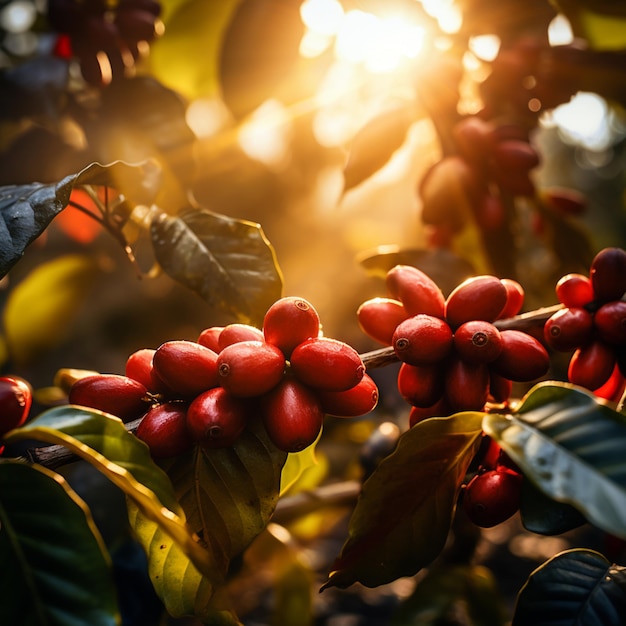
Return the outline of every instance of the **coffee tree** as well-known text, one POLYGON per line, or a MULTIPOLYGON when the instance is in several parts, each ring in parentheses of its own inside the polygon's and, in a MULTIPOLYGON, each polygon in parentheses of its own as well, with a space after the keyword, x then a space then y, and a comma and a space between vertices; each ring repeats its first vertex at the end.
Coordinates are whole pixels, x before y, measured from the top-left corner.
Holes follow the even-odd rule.
POLYGON ((2 624, 322 624, 355 589, 387 590, 393 601, 372 618, 379 624, 623 624, 626 611, 626 485, 625 480, 626 294, 620 113, 624 102, 623 9, 614 3, 466 0, 438 4, 406 0, 359 3, 309 0, 117 0, 4 2, 0 102, 0 270, 4 278, 0 394, 0 533, 2 624), (566 143, 546 129, 554 111, 580 93, 601 97, 615 126, 605 150, 564 158, 566 143), (376 205, 403 239, 345 252, 336 236, 338 212, 354 242, 376 205), (539 560, 486 564, 485 543, 514 534, 555 548, 539 560), (522 568, 517 589, 502 594, 503 571, 522 568), (409 216, 393 194, 409 181, 411 205, 409 216), (387 186, 385 203, 376 189, 394 167, 404 171, 387 186), (567 22, 572 37, 560 44, 551 33, 567 22), (363 48, 347 34, 366 34, 363 48), (617 208, 602 212, 605 195, 617 208), (324 209, 313 217, 314 196, 324 209))

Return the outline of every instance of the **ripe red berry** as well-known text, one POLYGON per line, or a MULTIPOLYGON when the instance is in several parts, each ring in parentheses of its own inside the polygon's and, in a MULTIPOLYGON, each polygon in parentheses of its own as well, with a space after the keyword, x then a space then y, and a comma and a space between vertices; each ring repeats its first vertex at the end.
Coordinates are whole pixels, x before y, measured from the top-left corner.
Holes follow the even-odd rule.
POLYGON ((522 308, 525 296, 524 290, 521 284, 513 279, 505 278, 500 280, 507 290, 507 299, 504 307, 498 317, 504 319, 519 314, 522 308))
POLYGON ((587 199, 584 194, 574 189, 554 187, 552 188, 546 188, 542 189, 541 195, 547 205, 558 213, 568 216, 572 215, 577 216, 585 212, 587 205, 587 199))
POLYGON ((368 375, 364 374, 363 378, 353 387, 345 391, 328 391, 318 390, 317 393, 318 398, 325 413, 339 417, 352 417, 364 415, 370 412, 376 407, 379 397, 378 387, 372 378, 368 375))
POLYGON ((0 437, 7 432, 22 425, 28 417, 32 402, 32 388, 26 381, 18 377, 10 376, 0 377, 0 437))
POLYGON ((263 341, 243 341, 231 345, 224 348, 217 357, 217 368, 220 385, 233 395, 239 397, 251 397, 261 395, 269 391, 279 383, 285 370, 285 357, 278 347, 263 341))
POLYGON ((470 520, 475 524, 481 527, 487 528, 495 526, 507 520, 518 511, 521 497, 521 489, 523 477, 519 473, 503 469, 496 469, 477 474, 471 479, 464 491, 463 498, 463 508, 470 520))
POLYGON ((219 382, 217 371, 217 354, 210 349, 195 342, 183 340, 172 340, 164 343, 156 349, 153 359, 153 367, 156 374, 177 397, 191 399, 203 391, 218 386, 219 382))
POLYGON ((444 317, 444 304, 445 300, 442 291, 432 279, 416 267, 405 265, 397 265, 386 273, 386 285, 391 298, 398 300, 402 303, 409 315, 426 314, 442 318, 444 317))
POLYGON ((265 341, 278 347, 288 359, 296 346, 308 339, 319 336, 320 322, 319 315, 311 303, 301 297, 284 297, 272 304, 265 314, 263 325, 263 330, 265 341))
POLYGON ((511 380, 499 375, 492 371, 490 371, 489 394, 494 403, 506 403, 510 398, 512 391, 512 382, 511 380))
POLYGON ((610 376, 606 382, 598 388, 592 391, 595 395, 611 402, 618 403, 623 396, 626 389, 626 378, 622 373, 618 365, 616 364, 610 376))
POLYGON ((387 346, 392 345, 392 338, 396 328, 400 323, 407 319, 409 315, 401 302, 391 298, 383 298, 379 297, 368 300, 362 303, 357 310, 357 319, 360 327, 366 335, 387 346))
POLYGON ((527 382, 534 380, 544 375, 548 370, 550 363, 548 352, 542 344, 532 336, 518 330, 504 330, 500 332, 502 341, 502 351, 498 358, 490 364, 491 371, 512 381, 527 382))
POLYGON ((502 349, 502 339, 499 331, 494 325, 489 322, 478 320, 473 320, 464 323, 458 327, 454 334, 454 347, 457 354, 467 363, 480 364, 490 363, 498 357, 502 349))
POLYGON ((442 417, 450 415, 453 412, 449 405, 444 395, 439 400, 429 407, 420 407, 413 405, 409 413, 409 427, 412 427, 419 422, 432 417, 442 417))
POLYGON ((559 310, 550 317, 546 322, 544 326, 544 337, 547 344, 552 348, 559 351, 567 352, 585 344, 591 339, 594 325, 594 318, 586 309, 577 307, 572 307, 559 310))
POLYGON ((99 410, 118 417, 125 423, 141 416, 150 408, 150 401, 146 387, 141 383, 126 376, 114 374, 95 374, 78 379, 69 390, 68 399, 69 403, 99 410))
POLYGON ((424 314, 420 314, 409 318, 398 325, 392 337, 392 346, 397 357, 403 362, 416 365, 421 364, 432 364, 442 361, 451 352, 453 344, 453 334, 448 324, 443 319, 424 314))
POLYGON ((443 395, 444 387, 444 376, 442 364, 428 365, 412 365, 403 363, 399 370, 397 378, 397 385, 400 395, 411 405, 425 408, 433 406, 443 395))
POLYGON ((595 298, 601 301, 620 300, 626 291, 626 251, 620 248, 614 247, 609 247, 602 250, 595 256, 592 262, 589 275, 594 292, 595 298))
POLYGON ((155 405, 147 411, 136 430, 136 436, 147 444, 153 457, 157 459, 174 457, 187 451, 192 447, 193 442, 186 426, 186 418, 187 404, 180 402, 168 402, 163 404, 155 405))
POLYGON ((244 341, 264 341, 263 331, 251 325, 238 323, 233 323, 225 326, 218 335, 218 353, 222 351, 227 346, 244 341))
POLYGON ((566 307, 574 308, 577 307, 583 307, 591 302, 594 298, 593 288, 590 279, 582 274, 571 273, 561 277, 558 281, 555 288, 557 299, 566 307))
POLYGON ((622 346, 626 345, 626 302, 618 300, 603 304, 596 312, 593 318, 594 325, 601 339, 611 346, 622 346))
POLYGON ((613 371, 616 362, 616 358, 613 349, 600 340, 595 340, 577 349, 572 356, 568 368, 568 380, 572 383, 593 391, 599 388, 607 382, 613 371))
POLYGON ((128 356, 125 366, 125 375, 143 384, 151 393, 168 393, 167 387, 164 382, 160 379, 154 370, 153 365, 154 349, 144 348, 137 350, 128 356))
POLYGON ((445 305, 445 319, 454 330, 465 322, 473 320, 481 320, 491 322, 496 320, 507 303, 508 294, 507 289, 499 278, 489 275, 470 277, 455 287, 446 300, 445 305))
POLYGON ((324 412, 315 392, 298 381, 291 377, 285 377, 278 386, 262 398, 262 417, 264 426, 271 440, 277 448, 285 452, 298 452, 311 445, 317 438, 322 428, 324 416, 324 412))
POLYGON ((187 411, 186 426, 193 440, 203 447, 208 449, 228 447, 232 446, 244 430, 250 415, 250 408, 247 402, 230 394, 223 387, 216 387, 200 394, 191 402, 187 411))
POLYGON ((219 343, 219 336, 224 327, 222 326, 212 326, 201 331, 196 342, 201 345, 210 349, 216 353, 220 352, 219 343))
POLYGON ((323 337, 305 340, 292 351, 290 362, 292 372, 301 382, 312 387, 328 391, 344 391, 356 385, 362 379, 365 372, 365 367, 361 358, 357 351, 348 344, 335 339, 323 337))
POLYGON ((445 389, 444 393, 450 407, 454 411, 479 411, 483 409, 488 397, 489 389, 489 374, 486 364, 470 364, 459 358, 454 358, 446 365, 445 376, 445 389))

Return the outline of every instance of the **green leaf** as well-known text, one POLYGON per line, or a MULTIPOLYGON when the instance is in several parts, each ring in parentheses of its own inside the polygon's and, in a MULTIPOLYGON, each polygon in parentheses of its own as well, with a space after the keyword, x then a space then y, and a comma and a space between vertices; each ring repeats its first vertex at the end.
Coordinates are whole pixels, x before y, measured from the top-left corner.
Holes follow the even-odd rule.
POLYGON ((96 262, 90 256, 74 254, 59 257, 39 265, 10 291, 3 313, 3 322, 6 340, 12 359, 19 364, 29 364, 43 352, 60 344, 69 336, 72 326, 72 322, 79 309, 79 304, 83 302, 92 289, 98 270, 96 262))
POLYGON ((58 183, 47 184, 35 183, 0 187, 0 277, 4 276, 9 270, 22 256, 27 246, 43 232, 52 220, 68 203, 72 188, 77 185, 108 185, 120 190, 137 201, 147 202, 152 196, 159 176, 154 164, 132 165, 118 161, 107 166, 96 163, 90 165, 76 174, 69 175, 58 183))
POLYGON ((0 459, 0 560, 4 568, 0 593, 2 609, 2 623, 27 626, 64 626, 86 624, 90 626, 114 626, 119 623, 116 593, 108 555, 88 508, 61 476, 42 467, 0 459))
POLYGON ((626 567, 611 564, 602 555, 590 550, 582 549, 573 549, 558 554, 534 571, 520 591, 512 623, 513 626, 590 626, 623 626, 626 613, 626 567))
POLYGON ((5 437, 6 441, 30 439, 64 446, 95 467, 107 477, 139 506, 144 515, 160 526, 170 539, 178 544, 201 571, 211 575, 215 573, 215 568, 207 553, 198 543, 185 524, 184 512, 178 503, 167 475, 152 460, 147 446, 127 430, 119 419, 101 412, 69 405, 49 409, 19 429, 8 432, 5 437))
POLYGON ((164 270, 173 278, 197 293, 218 312, 232 316, 242 322, 260 327, 267 309, 282 296, 282 278, 273 249, 258 224, 217 214, 205 209, 187 209, 175 217, 161 214, 153 220, 151 227, 152 240, 157 260, 164 270))
POLYGON ((483 413, 465 412, 446 417, 429 419, 417 424, 401 436, 394 452, 383 460, 364 484, 350 521, 349 536, 324 587, 347 587, 356 582, 371 587, 390 582, 402 576, 411 576, 433 561, 443 548, 451 525, 458 495, 468 467, 480 444, 483 413))
POLYGON ((573 505, 593 524, 610 533, 626 539, 626 458, 623 453, 626 448, 626 416, 615 411, 591 393, 568 384, 551 382, 538 384, 527 394, 515 414, 506 416, 493 413, 486 416, 483 426, 486 433, 493 437, 520 467, 526 477, 550 498, 573 505))

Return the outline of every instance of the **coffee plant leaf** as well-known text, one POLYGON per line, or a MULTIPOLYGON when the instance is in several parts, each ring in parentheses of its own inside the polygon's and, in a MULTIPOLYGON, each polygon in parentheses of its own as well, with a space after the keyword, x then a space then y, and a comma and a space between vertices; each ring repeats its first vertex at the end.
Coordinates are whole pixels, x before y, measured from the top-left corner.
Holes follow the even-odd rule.
POLYGON ((400 149, 404 144, 411 126, 416 120, 415 106, 411 103, 401 106, 395 106, 377 115, 367 122, 355 135, 348 146, 348 157, 344 170, 344 192, 347 191, 365 181, 386 165, 391 159, 396 151, 400 149))
POLYGON ((47 410, 20 428, 10 431, 5 437, 7 441, 20 440, 33 440, 63 446, 93 466, 124 492, 127 497, 134 501, 147 517, 163 528, 170 541, 177 543, 201 571, 214 575, 215 567, 208 555, 186 525, 184 512, 177 501, 168 475, 153 462, 146 444, 129 432, 118 418, 99 411, 73 405, 65 405, 47 410))
POLYGON ((115 626, 120 624, 116 593, 109 555, 88 508, 60 475, 40 466, 4 459, 0 461, 0 558, 7 568, 0 589, 0 599, 2 603, 2 623, 13 624, 53 625, 82 623, 94 626, 115 626))
POLYGON ((6 341, 12 359, 19 364, 27 364, 32 362, 44 352, 61 344, 71 333, 73 320, 80 310, 80 304, 85 301, 93 287, 94 279, 99 273, 97 265, 93 258, 85 255, 74 254, 61 256, 40 264, 10 290, 2 315, 6 341))
POLYGON ((494 413, 486 416, 483 426, 486 433, 494 438, 522 470, 525 476, 551 499, 572 505, 591 523, 603 530, 626 539, 626 461, 623 454, 626 444, 626 416, 618 412, 586 390, 566 383, 544 382, 533 387, 525 397, 515 413, 508 415, 494 413))
POLYGON ((348 537, 323 588, 334 587, 345 588, 357 582, 369 587, 385 584, 404 576, 411 576, 428 565, 439 555, 447 539, 460 489, 471 461, 479 447, 482 434, 481 424, 484 413, 464 412, 447 417, 423 420, 401 435, 394 452, 384 459, 365 482, 350 520, 348 537))
POLYGON ((528 624, 535 626, 572 626, 576 625, 595 626, 619 626, 623 624, 626 613, 626 567, 610 563, 603 555, 589 549, 572 549, 560 553, 548 560, 531 574, 519 593, 511 626, 524 626, 528 624))
POLYGON ((151 226, 151 236, 156 258, 159 264, 168 275, 198 294, 218 313, 229 315, 241 322, 261 327, 266 310, 282 295, 282 277, 273 248, 259 224, 222 215, 200 208, 191 208, 182 211, 176 216, 160 214, 153 219, 151 226))
POLYGON ((414 591, 400 606, 394 614, 389 626, 404 626, 408 624, 433 624, 439 621, 444 622, 460 610, 465 614, 465 623, 470 623, 476 626, 504 626, 505 607, 494 576, 488 568, 478 565, 453 565, 440 568, 435 567, 420 580, 414 591))
POLYGON ((73 187, 80 185, 105 185, 114 187, 137 202, 147 202, 154 196, 159 180, 159 171, 153 162, 135 165, 118 161, 107 165, 94 163, 75 174, 68 175, 59 182, 50 184, 36 183, 4 186, 0 187, 0 277, 4 276, 22 256, 26 248, 43 233, 55 216, 67 206, 73 187))

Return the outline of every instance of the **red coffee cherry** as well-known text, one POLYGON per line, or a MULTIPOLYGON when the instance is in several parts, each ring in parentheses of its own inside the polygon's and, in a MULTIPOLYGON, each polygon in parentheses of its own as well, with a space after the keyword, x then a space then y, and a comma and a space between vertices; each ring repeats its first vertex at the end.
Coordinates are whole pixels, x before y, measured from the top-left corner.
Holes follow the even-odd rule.
POLYGON ((591 302, 595 298, 590 278, 581 274, 571 273, 560 278, 557 282, 555 290, 557 298, 565 307, 574 308, 583 307, 591 302))
POLYGON ((507 303, 508 294, 507 289, 500 279, 494 276, 483 275, 469 278, 455 287, 446 300, 445 305, 445 319, 454 330, 466 321, 477 320, 492 322, 496 320, 507 303))
POLYGON ((477 474, 469 482, 463 493, 463 508, 470 520, 478 526, 485 528, 493 527, 507 520, 519 510, 523 477, 519 473, 508 470, 496 469, 477 474))
POLYGON ((150 407, 150 401, 147 388, 141 383, 126 376, 114 374, 97 374, 81 378, 74 382, 69 391, 68 400, 70 404, 78 405, 102 411, 118 417, 124 422, 132 421, 145 413, 150 407))
POLYGON ((626 345, 626 302, 618 300, 603 304, 596 312, 593 318, 595 327, 601 339, 611 346, 622 346, 626 345))
POLYGON ((200 394, 190 403, 186 417, 186 425, 192 439, 196 443, 207 449, 223 448, 232 446, 242 433, 248 421, 250 414, 250 406, 246 401, 229 394, 223 387, 216 387, 200 394))
POLYGON ((620 248, 614 247, 610 247, 602 250, 595 256, 592 262, 589 275, 594 292, 595 298, 601 301, 620 300, 626 291, 626 251, 620 248))
POLYGON ((316 310, 310 302, 300 297, 283 297, 270 306, 265 315, 263 323, 263 330, 265 341, 278 347, 288 359, 295 347, 304 341, 319 336, 320 319, 316 310))
POLYGON ((152 458, 161 459, 177 456, 189 450, 192 446, 193 442, 187 428, 186 421, 187 404, 180 402, 167 402, 153 406, 147 411, 136 430, 136 436, 148 445, 152 458))
POLYGON ((449 405, 444 395, 430 407, 424 407, 412 406, 409 415, 409 427, 412 427, 419 422, 432 417, 444 417, 449 415, 453 412, 449 405))
POLYGON ((262 398, 262 417, 264 426, 271 440, 277 448, 285 452, 299 452, 314 443, 322 429, 324 412, 315 392, 289 375, 283 379, 280 384, 262 398))
POLYGON ((392 344, 392 338, 397 326, 409 317, 409 315, 401 302, 395 299, 378 297, 366 301, 361 304, 357 310, 357 317, 360 328, 365 334, 379 342, 388 346, 392 344))
POLYGON ((323 411, 327 414, 339 417, 354 417, 364 415, 373 410, 378 405, 379 394, 377 386, 373 379, 369 375, 364 374, 363 378, 353 387, 345 391, 330 391, 318 390, 317 395, 322 407, 323 411))
POLYGON ((511 380, 490 371, 489 394, 494 403, 506 403, 511 396, 513 384, 511 380))
POLYGON ((512 381, 527 382, 534 380, 544 375, 548 370, 550 363, 548 352, 542 344, 532 336, 518 330, 504 330, 500 332, 502 343, 502 351, 498 358, 490 364, 491 371, 512 381))
POLYGON ((220 385, 233 395, 239 397, 251 397, 261 395, 269 391, 279 383, 285 370, 285 357, 278 347, 263 341, 243 341, 231 345, 224 348, 217 357, 217 368, 220 385))
POLYGON ((312 387, 329 391, 344 391, 356 385, 362 379, 365 372, 365 367, 358 352, 348 344, 331 338, 319 337, 304 341, 293 350, 290 361, 292 373, 302 382, 312 387))
POLYGON ((623 396, 626 389, 626 378, 622 373, 617 363, 610 376, 606 382, 598 388, 592 391, 595 395, 611 402, 618 403, 623 396))
POLYGON ((179 398, 191 398, 208 389, 218 386, 219 382, 217 370, 217 354, 210 349, 195 342, 183 340, 172 340, 164 343, 157 348, 153 357, 153 367, 156 374, 179 398))
POLYGON ((502 340, 499 330, 492 324, 488 322, 479 320, 472 320, 465 323, 458 327, 454 334, 454 348, 457 354, 467 363, 480 364, 490 363, 498 357, 502 349, 502 340))
POLYGON ((233 323, 225 326, 218 335, 218 349, 217 353, 221 352, 227 346, 244 341, 264 341, 263 331, 251 325, 238 323, 233 323))
POLYGON ((527 172, 540 165, 540 158, 537 150, 526 141, 517 139, 505 139, 494 144, 492 154, 493 162, 498 172, 509 174, 520 172, 527 172))
POLYGON ((386 273, 386 284, 390 297, 403 303, 408 315, 426 314, 442 318, 444 317, 444 304, 445 300, 442 291, 432 279, 416 267, 405 265, 397 265, 386 273))
POLYGON ((587 207, 587 199, 585 195, 578 191, 570 188, 561 188, 556 187, 552 188, 542 189, 541 195, 548 206, 558 213, 568 216, 573 215, 578 216, 584 213, 587 207))
POLYGON ((442 397, 444 389, 444 373, 442 364, 428 365, 411 365, 403 362, 399 370, 397 378, 397 385, 400 395, 411 405, 425 408, 432 406, 442 397))
POLYGON ((136 351, 128 356, 125 366, 125 375, 143 384, 151 393, 159 393, 166 394, 170 392, 164 382, 160 379, 154 370, 153 365, 153 358, 156 350, 147 348, 143 348, 136 351))
POLYGON ((421 314, 409 318, 398 325, 392 337, 392 345, 395 353, 400 360, 406 363, 417 365, 424 364, 432 364, 442 361, 451 352, 453 344, 453 334, 448 324, 442 319, 425 314, 421 314))
POLYGON ((490 152, 493 146, 493 124, 474 115, 471 115, 464 118, 453 126, 452 133, 460 154, 469 162, 482 162, 490 152))
POLYGON ((212 326, 201 331, 200 335, 198 337, 197 342, 201 345, 210 349, 216 353, 219 353, 220 350, 219 345, 219 336, 224 327, 222 326, 212 326))
POLYGON ((504 278, 500 280, 507 290, 507 298, 506 303, 499 315, 498 318, 502 319, 512 317, 520 313, 524 301, 525 295, 524 289, 520 283, 512 279, 504 278))
POLYGON ((586 388, 593 391, 604 385, 612 374, 616 361, 615 354, 612 348, 601 341, 595 340, 577 349, 572 356, 568 368, 568 380, 572 383, 586 388))
POLYGON ((584 308, 571 307, 560 310, 551 316, 546 322, 544 326, 544 337, 547 344, 552 348, 559 351, 567 352, 585 344, 591 339, 594 325, 594 317, 584 308))
POLYGON ((483 409, 488 397, 489 389, 489 373, 485 364, 470 364, 459 358, 452 358, 445 368, 445 389, 444 393, 450 407, 454 411, 479 411, 483 409))
POLYGON ((20 426, 27 420, 32 403, 32 389, 28 382, 18 377, 10 376, 0 377, 0 437, 9 431, 20 426))
POLYGON ((505 208, 501 197, 488 191, 472 206, 478 227, 484 232, 491 233, 496 232, 502 228, 505 223, 506 217, 505 208))

